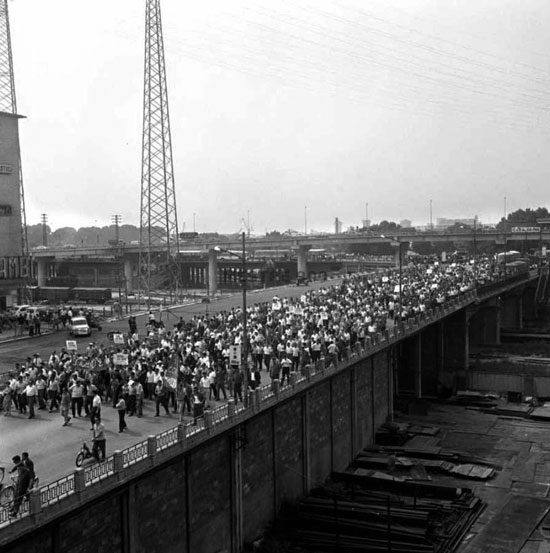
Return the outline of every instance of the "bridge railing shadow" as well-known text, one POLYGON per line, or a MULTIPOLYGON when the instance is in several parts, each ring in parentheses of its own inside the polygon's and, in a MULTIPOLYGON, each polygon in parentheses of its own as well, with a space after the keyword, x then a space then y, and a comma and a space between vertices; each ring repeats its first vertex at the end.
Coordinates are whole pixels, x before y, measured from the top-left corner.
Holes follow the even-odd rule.
POLYGON ((213 409, 208 410, 194 421, 185 423, 181 422, 176 426, 113 454, 100 463, 94 463, 87 467, 77 469, 71 474, 31 491, 28 501, 24 501, 16 518, 8 516, 10 505, 0 507, 0 528, 25 520, 31 524, 35 515, 44 514, 44 510, 67 498, 93 490, 96 484, 114 477, 118 481, 130 467, 143 465, 144 472, 155 463, 155 459, 160 456, 178 454, 243 421, 310 386, 314 382, 328 377, 410 335, 485 297, 493 295, 515 283, 531 280, 537 276, 534 272, 519 271, 476 288, 468 290, 449 300, 415 316, 396 323, 392 328, 369 335, 346 349, 339 357, 326 355, 317 362, 302 366, 299 371, 291 372, 290 379, 283 385, 278 379, 248 392, 243 402, 236 403, 233 398, 213 409))

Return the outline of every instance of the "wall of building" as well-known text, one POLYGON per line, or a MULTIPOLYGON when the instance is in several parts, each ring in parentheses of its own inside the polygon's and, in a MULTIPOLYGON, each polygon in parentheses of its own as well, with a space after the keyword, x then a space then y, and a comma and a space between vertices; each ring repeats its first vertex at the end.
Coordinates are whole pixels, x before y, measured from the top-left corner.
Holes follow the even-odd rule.
POLYGON ((0 257, 22 255, 21 227, 21 211, 19 181, 19 154, 18 117, 0 112, 0 257))

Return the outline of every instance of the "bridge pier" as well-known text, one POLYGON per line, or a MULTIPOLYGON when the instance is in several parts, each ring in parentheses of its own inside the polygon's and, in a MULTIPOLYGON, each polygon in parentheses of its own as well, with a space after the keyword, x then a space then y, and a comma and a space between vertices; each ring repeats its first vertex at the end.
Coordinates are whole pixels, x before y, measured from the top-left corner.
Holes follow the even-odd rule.
POLYGON ((501 306, 498 298, 493 298, 480 305, 470 320, 469 336, 470 342, 472 346, 485 346, 490 345, 495 346, 500 345, 501 313, 501 306))
POLYGON ((215 296, 218 291, 218 265, 217 252, 213 249, 208 250, 208 296, 211 297, 215 296))
POLYGON ((133 265, 130 259, 126 258, 124 261, 124 275, 126 286, 126 291, 130 293, 133 292, 133 265))
POLYGON ((459 389, 463 389, 467 387, 467 374, 469 359, 469 315, 467 310, 462 310, 450 316, 441 323, 442 329, 442 342, 443 350, 442 354, 443 364, 440 374, 440 379, 441 383, 455 392, 459 389))
POLYGON ((36 259, 37 269, 37 283, 39 287, 43 287, 47 285, 47 260, 42 258, 36 259))
POLYGON ((523 297, 521 292, 504 295, 501 297, 502 313, 502 325, 504 328, 519 329, 523 328, 523 297))
POLYGON ((308 276, 307 257, 307 253, 310 248, 310 245, 300 245, 297 252, 297 267, 298 275, 300 276, 302 275, 306 277, 308 276))

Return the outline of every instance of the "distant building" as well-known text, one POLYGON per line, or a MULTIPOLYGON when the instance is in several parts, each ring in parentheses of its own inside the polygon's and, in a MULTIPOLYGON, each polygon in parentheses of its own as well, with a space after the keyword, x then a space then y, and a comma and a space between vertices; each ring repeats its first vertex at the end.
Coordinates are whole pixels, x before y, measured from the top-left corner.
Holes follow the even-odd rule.
POLYGON ((341 234, 342 232, 342 223, 337 216, 336 218, 335 218, 334 227, 335 231, 334 229, 335 234, 341 234))
POLYGON ((412 225, 412 221, 407 219, 404 219, 400 221, 399 224, 402 228, 410 228, 412 225))
POLYGON ((456 224, 459 224, 471 227, 473 228, 475 223, 478 227, 481 225, 481 221, 475 217, 473 218, 437 218, 435 228, 440 229, 444 229, 448 227, 453 226, 456 224))
POLYGON ((366 220, 362 220, 362 223, 363 229, 366 229, 370 227, 371 225, 371 220, 369 219, 364 219, 366 220))
POLYGON ((23 256, 20 185, 20 159, 18 125, 20 116, 9 113, 0 112, 0 310, 18 302, 21 290, 25 284, 30 267, 28 258, 23 256))

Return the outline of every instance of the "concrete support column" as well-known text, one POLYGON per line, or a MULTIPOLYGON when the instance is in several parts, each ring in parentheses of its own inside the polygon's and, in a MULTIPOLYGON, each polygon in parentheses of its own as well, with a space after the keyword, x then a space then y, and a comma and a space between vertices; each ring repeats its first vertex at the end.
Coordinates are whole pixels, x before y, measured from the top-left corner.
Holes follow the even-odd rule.
POLYGON ((297 258, 297 269, 299 275, 308 276, 307 257, 307 253, 311 246, 300 245, 298 249, 297 258))
POLYGON ((39 287, 43 287, 47 285, 47 260, 40 258, 36 260, 37 266, 37 283, 39 287))
POLYGON ((218 266, 217 253, 214 249, 210 249, 208 253, 208 295, 213 296, 217 293, 218 289, 218 266))
POLYGON ((522 296, 518 296, 517 303, 517 324, 519 329, 523 329, 523 298, 522 296))
POLYGON ((133 265, 130 259, 124 259, 124 275, 126 283, 126 289, 129 293, 133 291, 133 265))
POLYGON ((468 385, 467 378, 467 373, 469 358, 469 323, 467 309, 454 314, 446 319, 443 329, 443 365, 440 374, 440 380, 442 384, 454 391, 461 389, 468 385))
POLYGON ((414 379, 414 392, 416 398, 422 398, 422 338, 421 340, 422 335, 418 334, 415 339, 415 355, 414 372, 415 370, 414 379))

